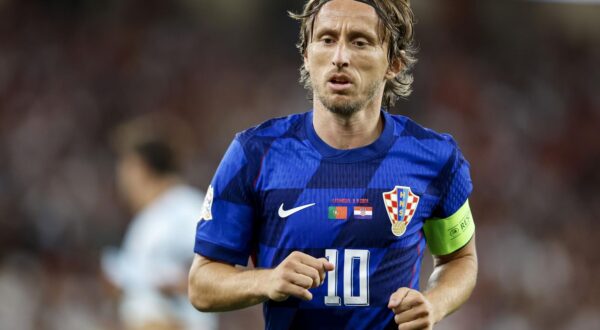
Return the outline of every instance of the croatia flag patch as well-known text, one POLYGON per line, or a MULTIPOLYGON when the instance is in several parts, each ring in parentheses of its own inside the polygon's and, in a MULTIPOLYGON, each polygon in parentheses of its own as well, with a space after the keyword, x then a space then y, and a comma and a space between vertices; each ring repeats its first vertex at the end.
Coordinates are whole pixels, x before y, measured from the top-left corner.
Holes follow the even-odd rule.
POLYGON ((353 211, 353 217, 356 219, 372 219, 373 214, 373 210, 372 207, 368 206, 355 206, 353 211))
POLYGON ((402 236, 415 213, 420 199, 420 197, 415 194, 413 194, 410 187, 402 186, 396 186, 392 191, 384 192, 383 195, 384 202, 391 224, 392 233, 396 236, 402 236))

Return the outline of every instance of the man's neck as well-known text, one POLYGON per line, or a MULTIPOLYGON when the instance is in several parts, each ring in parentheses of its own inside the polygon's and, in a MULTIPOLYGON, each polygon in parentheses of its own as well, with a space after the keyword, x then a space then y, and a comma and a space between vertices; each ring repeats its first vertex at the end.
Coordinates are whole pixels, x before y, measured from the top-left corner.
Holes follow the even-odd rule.
POLYGON ((314 105, 313 124, 317 135, 326 143, 336 149, 352 149, 362 147, 370 144, 377 140, 383 130, 383 122, 379 107, 369 107, 360 110, 348 117, 336 114, 330 111, 316 100, 314 105))

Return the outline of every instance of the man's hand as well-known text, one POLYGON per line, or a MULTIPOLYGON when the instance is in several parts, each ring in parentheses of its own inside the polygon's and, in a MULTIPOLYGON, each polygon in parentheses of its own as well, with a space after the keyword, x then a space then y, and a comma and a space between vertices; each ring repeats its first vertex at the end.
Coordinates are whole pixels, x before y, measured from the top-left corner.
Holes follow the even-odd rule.
POLYGON ((312 300, 312 294, 307 290, 319 286, 324 282, 327 271, 332 271, 335 267, 325 258, 316 258, 298 251, 294 251, 275 268, 270 270, 265 279, 266 295, 269 299, 277 301, 282 301, 287 299, 292 296, 305 300, 312 300))
POLYGON ((388 306, 395 314, 394 318, 399 330, 432 330, 435 322, 433 306, 423 294, 415 290, 403 287, 399 289, 391 295, 388 306))

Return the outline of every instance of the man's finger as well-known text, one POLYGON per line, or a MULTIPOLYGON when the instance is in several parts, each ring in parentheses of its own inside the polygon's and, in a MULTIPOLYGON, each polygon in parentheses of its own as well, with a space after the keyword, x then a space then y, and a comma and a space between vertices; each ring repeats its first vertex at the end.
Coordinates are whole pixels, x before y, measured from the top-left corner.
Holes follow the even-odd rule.
POLYGON ((299 252, 297 261, 298 260, 302 263, 308 266, 318 270, 324 267, 322 261, 310 255, 303 253, 299 252))
POLYGON ((396 324, 401 324, 405 323, 422 318, 426 318, 428 314, 428 313, 427 309, 423 306, 420 306, 413 308, 403 312, 396 314, 394 317, 396 324))
POLYGON ((406 295, 397 308, 394 309, 394 312, 397 314, 411 309, 417 306, 423 305, 424 301, 423 296, 418 292, 414 290, 410 290, 406 295))
POLYGON ((299 286, 306 289, 310 289, 312 287, 313 283, 313 279, 310 277, 303 274, 295 273, 290 273, 285 276, 285 279, 291 283, 299 286))
POLYGON ((332 271, 335 269, 335 266, 331 263, 325 258, 319 258, 318 260, 322 262, 322 267, 319 271, 320 280, 320 284, 323 284, 325 280, 327 272, 332 271))
POLYGON ((405 298, 408 294, 410 290, 410 289, 403 287, 404 288, 400 288, 395 292, 391 295, 388 305, 388 308, 393 309, 399 307, 400 304, 405 298))
POLYGON ((335 269, 335 265, 330 262, 329 261, 328 259, 324 258, 319 258, 318 260, 322 262, 323 267, 324 271, 332 271, 335 269))
POLYGON ((398 327, 399 330, 428 330, 432 328, 432 327, 426 319, 417 319, 419 320, 414 320, 406 323, 400 324, 398 327))
POLYGON ((301 252, 297 252, 296 255, 298 259, 297 260, 301 263, 312 268, 316 269, 319 273, 320 281, 315 285, 317 286, 323 283, 325 278, 325 274, 327 271, 331 271, 335 269, 335 266, 331 263, 325 258, 321 258, 317 259, 307 254, 301 252))
POLYGON ((320 272, 323 270, 319 270, 306 265, 301 263, 297 263, 299 264, 295 265, 295 269, 296 273, 304 275, 311 278, 312 280, 310 287, 316 287, 320 285, 322 281, 321 282, 321 277, 320 272))
POLYGON ((308 301, 313 299, 312 293, 311 293, 306 289, 297 285, 291 283, 287 283, 284 287, 283 289, 283 293, 287 295, 293 296, 300 299, 308 301))

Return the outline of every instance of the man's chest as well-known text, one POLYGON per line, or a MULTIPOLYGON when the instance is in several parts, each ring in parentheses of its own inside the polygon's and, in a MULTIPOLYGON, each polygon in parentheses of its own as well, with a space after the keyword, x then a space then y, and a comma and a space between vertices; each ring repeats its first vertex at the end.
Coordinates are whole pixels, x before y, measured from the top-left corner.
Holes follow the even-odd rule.
POLYGON ((267 172, 261 180, 267 184, 265 189, 261 191, 257 218, 260 229, 261 242, 273 247, 297 248, 301 246, 309 246, 315 248, 330 246, 355 246, 386 247, 405 237, 420 231, 424 220, 430 218, 439 196, 427 190, 436 177, 417 168, 409 166, 393 166, 379 162, 360 164, 322 164, 311 171, 302 170, 301 165, 293 164, 285 169, 273 169, 267 172))

